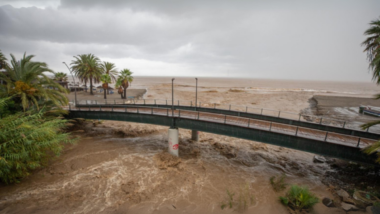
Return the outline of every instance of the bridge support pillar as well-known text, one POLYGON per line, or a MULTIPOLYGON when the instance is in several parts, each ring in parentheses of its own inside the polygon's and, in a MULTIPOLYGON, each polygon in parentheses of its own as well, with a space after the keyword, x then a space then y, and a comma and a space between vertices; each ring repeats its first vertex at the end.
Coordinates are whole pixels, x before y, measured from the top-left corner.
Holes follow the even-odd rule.
POLYGON ((168 132, 168 152, 173 155, 178 157, 179 156, 178 152, 179 148, 179 143, 178 145, 179 138, 178 129, 176 128, 170 128, 168 132))
POLYGON ((192 140, 198 142, 199 138, 199 131, 195 130, 192 130, 191 139, 192 140))

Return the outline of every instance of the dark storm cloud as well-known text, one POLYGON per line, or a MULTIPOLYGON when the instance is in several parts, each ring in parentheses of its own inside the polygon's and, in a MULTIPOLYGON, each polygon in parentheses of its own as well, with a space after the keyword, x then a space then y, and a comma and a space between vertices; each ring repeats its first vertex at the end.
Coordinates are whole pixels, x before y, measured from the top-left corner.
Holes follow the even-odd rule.
MULTIPOLYGON (((129 63, 140 62, 139 69, 143 69, 143 63, 147 64, 147 71, 154 65, 160 66, 165 63, 164 75, 199 75, 220 76, 230 72, 237 76, 272 78, 292 78, 346 80, 365 80, 370 78, 366 71, 367 66, 360 42, 364 40, 363 33, 371 20, 378 18, 379 1, 294 1, 290 2, 280 1, 229 1, 225 0, 215 1, 177 1, 163 0, 141 1, 110 1, 90 0, 86 1, 62 0, 57 7, 42 7, 43 3, 39 0, 37 7, 21 7, 24 1, 18 1, 17 8, 13 7, 11 1, 7 1, 11 6, 0 6, 0 48, 6 53, 21 53, 27 51, 52 62, 53 67, 62 69, 61 60, 71 61, 73 55, 91 52, 103 58, 123 64, 127 58, 129 63)), ((33 1, 28 1, 26 5, 30 6, 33 1)))

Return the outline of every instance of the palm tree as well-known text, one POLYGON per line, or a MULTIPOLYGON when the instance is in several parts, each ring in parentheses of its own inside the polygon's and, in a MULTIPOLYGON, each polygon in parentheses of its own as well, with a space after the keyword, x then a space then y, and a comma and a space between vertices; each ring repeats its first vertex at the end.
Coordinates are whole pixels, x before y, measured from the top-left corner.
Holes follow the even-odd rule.
POLYGON ((64 82, 66 82, 68 78, 66 73, 61 72, 57 72, 56 74, 55 72, 55 77, 53 78, 57 81, 64 82))
POLYGON ((126 91, 129 86, 129 82, 130 84, 133 80, 133 75, 132 77, 133 72, 132 72, 128 69, 123 69, 120 73, 120 75, 118 79, 119 79, 120 83, 124 90, 124 94, 123 99, 126 99, 127 97, 126 91))
POLYGON ((7 65, 7 59, 1 51, 0 49, 0 69, 5 69, 7 65))
POLYGON ((121 84, 121 80, 119 77, 116 81, 115 86, 115 88, 118 88, 118 94, 122 95, 121 96, 121 99, 123 99, 123 88, 121 84))
POLYGON ((87 83, 87 80, 91 81, 90 82, 90 94, 93 95, 93 89, 92 91, 93 82, 95 83, 99 83, 101 74, 102 74, 101 69, 100 63, 99 62, 100 60, 95 55, 91 54, 81 54, 83 55, 74 56, 75 60, 73 60, 71 64, 72 66, 73 64, 72 69, 77 77, 83 82, 87 83))
POLYGON ((108 91, 108 87, 109 88, 108 84, 111 83, 111 79, 109 75, 108 74, 104 74, 100 77, 100 81, 103 83, 102 86, 104 90, 104 99, 107 99, 106 94, 107 94, 106 91, 108 91))
POLYGON ((367 58, 369 62, 369 69, 373 71, 373 80, 375 80, 377 84, 380 84, 380 19, 376 19, 378 20, 371 21, 370 24, 371 27, 367 30, 366 30, 364 34, 365 36, 366 34, 367 38, 361 45, 365 46, 364 52, 367 52, 367 58))
MULTIPOLYGON (((116 82, 116 77, 118 73, 117 69, 116 68, 114 63, 108 62, 103 62, 101 65, 102 73, 106 74, 110 76, 112 82, 116 82)), ((109 90, 107 88, 107 94, 109 94, 109 90)))
MULTIPOLYGON (((369 69, 373 71, 373 80, 378 84, 380 84, 380 19, 376 19, 378 20, 371 21, 370 24, 371 27, 365 31, 364 35, 368 38, 361 44, 365 47, 364 52, 367 52, 367 58, 369 62, 369 69)), ((367 154, 371 154, 377 152, 380 148, 380 140, 374 144, 368 147, 364 150, 367 154)), ((363 130, 375 125, 380 124, 380 121, 375 121, 362 125, 363 130)), ((380 99, 380 94, 375 96, 375 99, 380 99)), ((380 164, 380 154, 377 160, 380 164)))
POLYGON ((16 100, 20 102, 23 109, 25 111, 34 105, 38 110, 40 105, 49 102, 56 106, 66 105, 68 101, 65 95, 68 92, 64 88, 46 75, 45 73, 55 74, 52 70, 48 68, 47 63, 31 61, 34 55, 26 56, 26 52, 22 59, 18 60, 11 54, 12 59, 9 66, 6 67, 6 76, 4 73, 0 73, 0 80, 4 80, 7 84, 3 88, 1 97, 13 96, 16 100))

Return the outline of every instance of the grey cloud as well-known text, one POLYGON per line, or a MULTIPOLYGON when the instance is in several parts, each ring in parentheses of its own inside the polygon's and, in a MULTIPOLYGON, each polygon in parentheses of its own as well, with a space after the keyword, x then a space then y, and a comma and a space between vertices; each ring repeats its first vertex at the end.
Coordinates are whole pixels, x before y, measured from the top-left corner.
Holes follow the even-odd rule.
MULTIPOLYGON (((20 8, 0 6, 0 49, 21 54, 23 50, 43 56, 52 61, 51 65, 58 67, 62 60, 70 61, 73 55, 91 52, 101 57, 118 60, 131 58, 182 65, 187 72, 190 68, 196 72, 211 76, 216 76, 229 71, 238 76, 276 78, 324 79, 347 80, 365 80, 371 78, 366 72, 367 66, 360 42, 365 39, 362 35, 369 22, 379 16, 377 8, 380 8, 380 3, 376 1, 316 1, 312 2, 296 1, 291 2, 279 1, 217 1, 171 1, 167 0, 137 1, 102 1, 98 0, 84 1, 62 0, 58 8, 47 7, 43 9, 34 7, 20 8)), ((183 75, 192 75, 192 73, 179 73, 183 75)))

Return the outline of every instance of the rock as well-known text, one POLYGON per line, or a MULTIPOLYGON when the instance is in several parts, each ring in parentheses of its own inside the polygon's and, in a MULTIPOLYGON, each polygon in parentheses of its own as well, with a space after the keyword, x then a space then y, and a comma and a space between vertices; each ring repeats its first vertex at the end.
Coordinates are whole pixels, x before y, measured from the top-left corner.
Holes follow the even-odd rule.
POLYGON ((343 202, 350 204, 356 205, 354 200, 350 198, 344 197, 343 200, 343 202))
POLYGON ((343 210, 348 211, 355 211, 360 209, 358 208, 354 205, 343 202, 342 204, 341 202, 341 206, 343 210))
POLYGON ((379 202, 380 200, 378 198, 363 191, 355 191, 353 195, 354 200, 357 206, 364 208, 368 206, 370 206, 374 204, 375 202, 379 202), (369 196, 369 198, 366 197, 369 196))
POLYGON ((330 198, 325 198, 327 197, 323 198, 322 203, 327 207, 335 207, 334 203, 333 202, 330 198))
POLYGON ((313 162, 316 163, 325 163, 326 162, 326 158, 323 158, 325 157, 315 155, 313 159, 313 162))
POLYGON ((341 189, 335 192, 339 195, 337 196, 340 196, 343 200, 345 198, 349 198, 350 195, 345 191, 345 190, 341 189))

